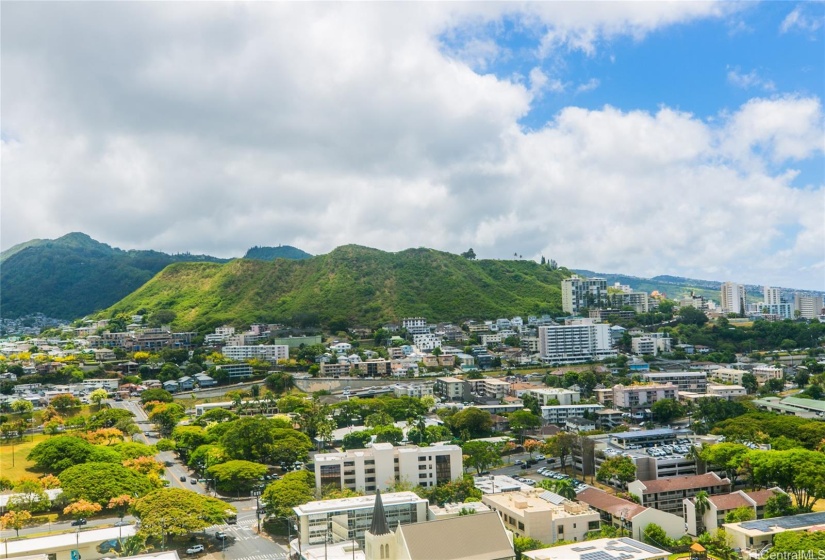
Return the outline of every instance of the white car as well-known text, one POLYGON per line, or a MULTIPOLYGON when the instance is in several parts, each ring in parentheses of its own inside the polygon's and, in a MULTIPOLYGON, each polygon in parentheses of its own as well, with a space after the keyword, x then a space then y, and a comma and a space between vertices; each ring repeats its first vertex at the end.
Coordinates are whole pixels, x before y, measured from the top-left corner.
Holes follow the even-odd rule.
POLYGON ((187 548, 186 553, 189 554, 195 554, 200 553, 205 551, 205 549, 204 545, 200 544, 187 548))

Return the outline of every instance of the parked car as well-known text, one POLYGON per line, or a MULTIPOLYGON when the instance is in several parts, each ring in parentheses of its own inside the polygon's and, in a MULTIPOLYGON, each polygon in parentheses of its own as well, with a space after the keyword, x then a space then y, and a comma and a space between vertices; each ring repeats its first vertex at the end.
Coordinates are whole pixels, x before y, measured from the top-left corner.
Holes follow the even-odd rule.
POLYGON ((195 485, 197 484, 197 480, 194 478, 190 478, 190 484, 195 485))
POLYGON ((524 470, 529 469, 529 465, 525 464, 521 464, 520 467, 520 468, 524 470))
POLYGON ((186 480, 186 476, 180 476, 180 480, 181 482, 185 482, 186 480))
POLYGON ((220 540, 224 540, 227 536, 225 532, 221 531, 219 531, 215 533, 215 535, 216 539, 220 540))
POLYGON ((116 527, 130 526, 130 522, 123 520, 119 520, 113 524, 116 527))
POLYGON ((204 545, 200 544, 189 547, 186 551, 187 554, 195 554, 200 553, 205 551, 205 549, 204 545))
POLYGON ((71 526, 82 526, 86 524, 87 524, 87 520, 85 518, 81 518, 75 520, 71 522, 71 526))
POLYGON ((524 463, 525 462, 519 459, 514 462, 515 465, 523 465, 524 463))

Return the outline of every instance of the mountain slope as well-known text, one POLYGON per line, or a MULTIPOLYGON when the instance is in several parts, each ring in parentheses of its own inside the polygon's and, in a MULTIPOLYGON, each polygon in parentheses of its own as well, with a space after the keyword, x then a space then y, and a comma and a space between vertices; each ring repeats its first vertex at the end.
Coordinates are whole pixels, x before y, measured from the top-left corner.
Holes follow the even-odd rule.
POLYGON ((213 257, 196 255, 170 255, 155 251, 124 251, 96 241, 87 235, 75 232, 54 240, 34 240, 13 247, 3 252, 0 263, 0 312, 4 318, 14 318, 38 311, 54 318, 73 319, 110 306, 139 287, 168 265, 180 261, 203 261, 226 262, 213 257))
POLYGON ((287 245, 275 247, 266 247, 256 246, 249 249, 243 258, 270 261, 279 258, 298 260, 303 259, 310 258, 312 255, 300 249, 287 245))
POLYGON ((326 254, 298 261, 280 259, 270 262, 240 259, 222 265, 206 263, 179 263, 169 266, 139 289, 109 309, 108 314, 131 313, 141 308, 150 312, 166 308, 177 312, 176 327, 204 331, 224 323, 239 324, 286 321, 298 324, 328 324, 333 321, 342 321, 352 325, 373 325, 407 316, 424 316, 433 321, 441 321, 546 312, 559 312, 561 307, 560 280, 570 274, 564 270, 554 271, 530 261, 470 260, 451 254, 428 249, 411 249, 397 253, 390 253, 349 244, 326 254))

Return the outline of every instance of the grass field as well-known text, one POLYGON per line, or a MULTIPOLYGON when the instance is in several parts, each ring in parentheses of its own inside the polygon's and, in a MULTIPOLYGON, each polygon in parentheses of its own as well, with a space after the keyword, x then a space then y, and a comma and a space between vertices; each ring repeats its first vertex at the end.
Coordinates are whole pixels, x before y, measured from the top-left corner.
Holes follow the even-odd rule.
POLYGON ((27 475, 40 475, 28 470, 34 464, 26 459, 26 457, 34 446, 50 436, 42 434, 35 435, 26 435, 23 442, 9 443, 3 443, 0 447, 0 476, 15 480, 27 475))

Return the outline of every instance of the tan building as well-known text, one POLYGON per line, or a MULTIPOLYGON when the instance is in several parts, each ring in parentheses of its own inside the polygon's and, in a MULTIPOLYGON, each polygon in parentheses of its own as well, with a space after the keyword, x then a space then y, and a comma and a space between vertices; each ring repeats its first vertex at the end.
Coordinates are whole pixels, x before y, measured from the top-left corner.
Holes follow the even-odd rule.
POLYGON ((643 481, 637 480, 628 484, 628 492, 638 497, 642 505, 678 515, 683 514, 683 500, 695 496, 699 491, 704 491, 711 495, 721 494, 730 492, 731 484, 729 478, 721 479, 715 472, 699 475, 685 476, 643 481))
POLYGON ((637 539, 643 538, 644 529, 650 524, 654 523, 660 526, 670 538, 677 539, 684 535, 684 521, 681 516, 652 509, 618 497, 596 488, 589 487, 577 494, 576 499, 599 512, 602 522, 620 529, 625 534, 637 539))
POLYGON ((613 388, 613 406, 617 408, 625 408, 634 409, 640 407, 648 407, 659 400, 668 399, 678 399, 678 390, 677 386, 671 383, 664 384, 650 383, 652 384, 626 386, 622 385, 615 385, 613 388))
POLYGON ((550 544, 560 540, 583 541, 588 532, 600 530, 600 517, 598 513, 583 504, 571 501, 541 489, 526 490, 482 495, 482 503, 487 505, 500 516, 505 527, 517 536, 525 536, 550 544))
MULTIPOLYGON (((775 535, 787 531, 806 531, 819 526, 825 525, 825 512, 814 512, 789 516, 735 523, 725 523, 723 526, 732 546, 741 549, 744 554, 763 552, 766 547, 772 543, 775 535)), ((817 558, 812 554, 809 558, 817 558)), ((804 558, 800 554, 799 558, 804 558)))
POLYGON ((697 536, 703 532, 713 533, 724 524, 725 516, 730 512, 742 507, 747 507, 753 511, 756 519, 763 519, 765 506, 769 498, 785 493, 779 488, 768 489, 748 492, 740 491, 708 497, 708 507, 701 517, 697 513, 695 497, 683 500, 683 515, 690 535, 697 536))

